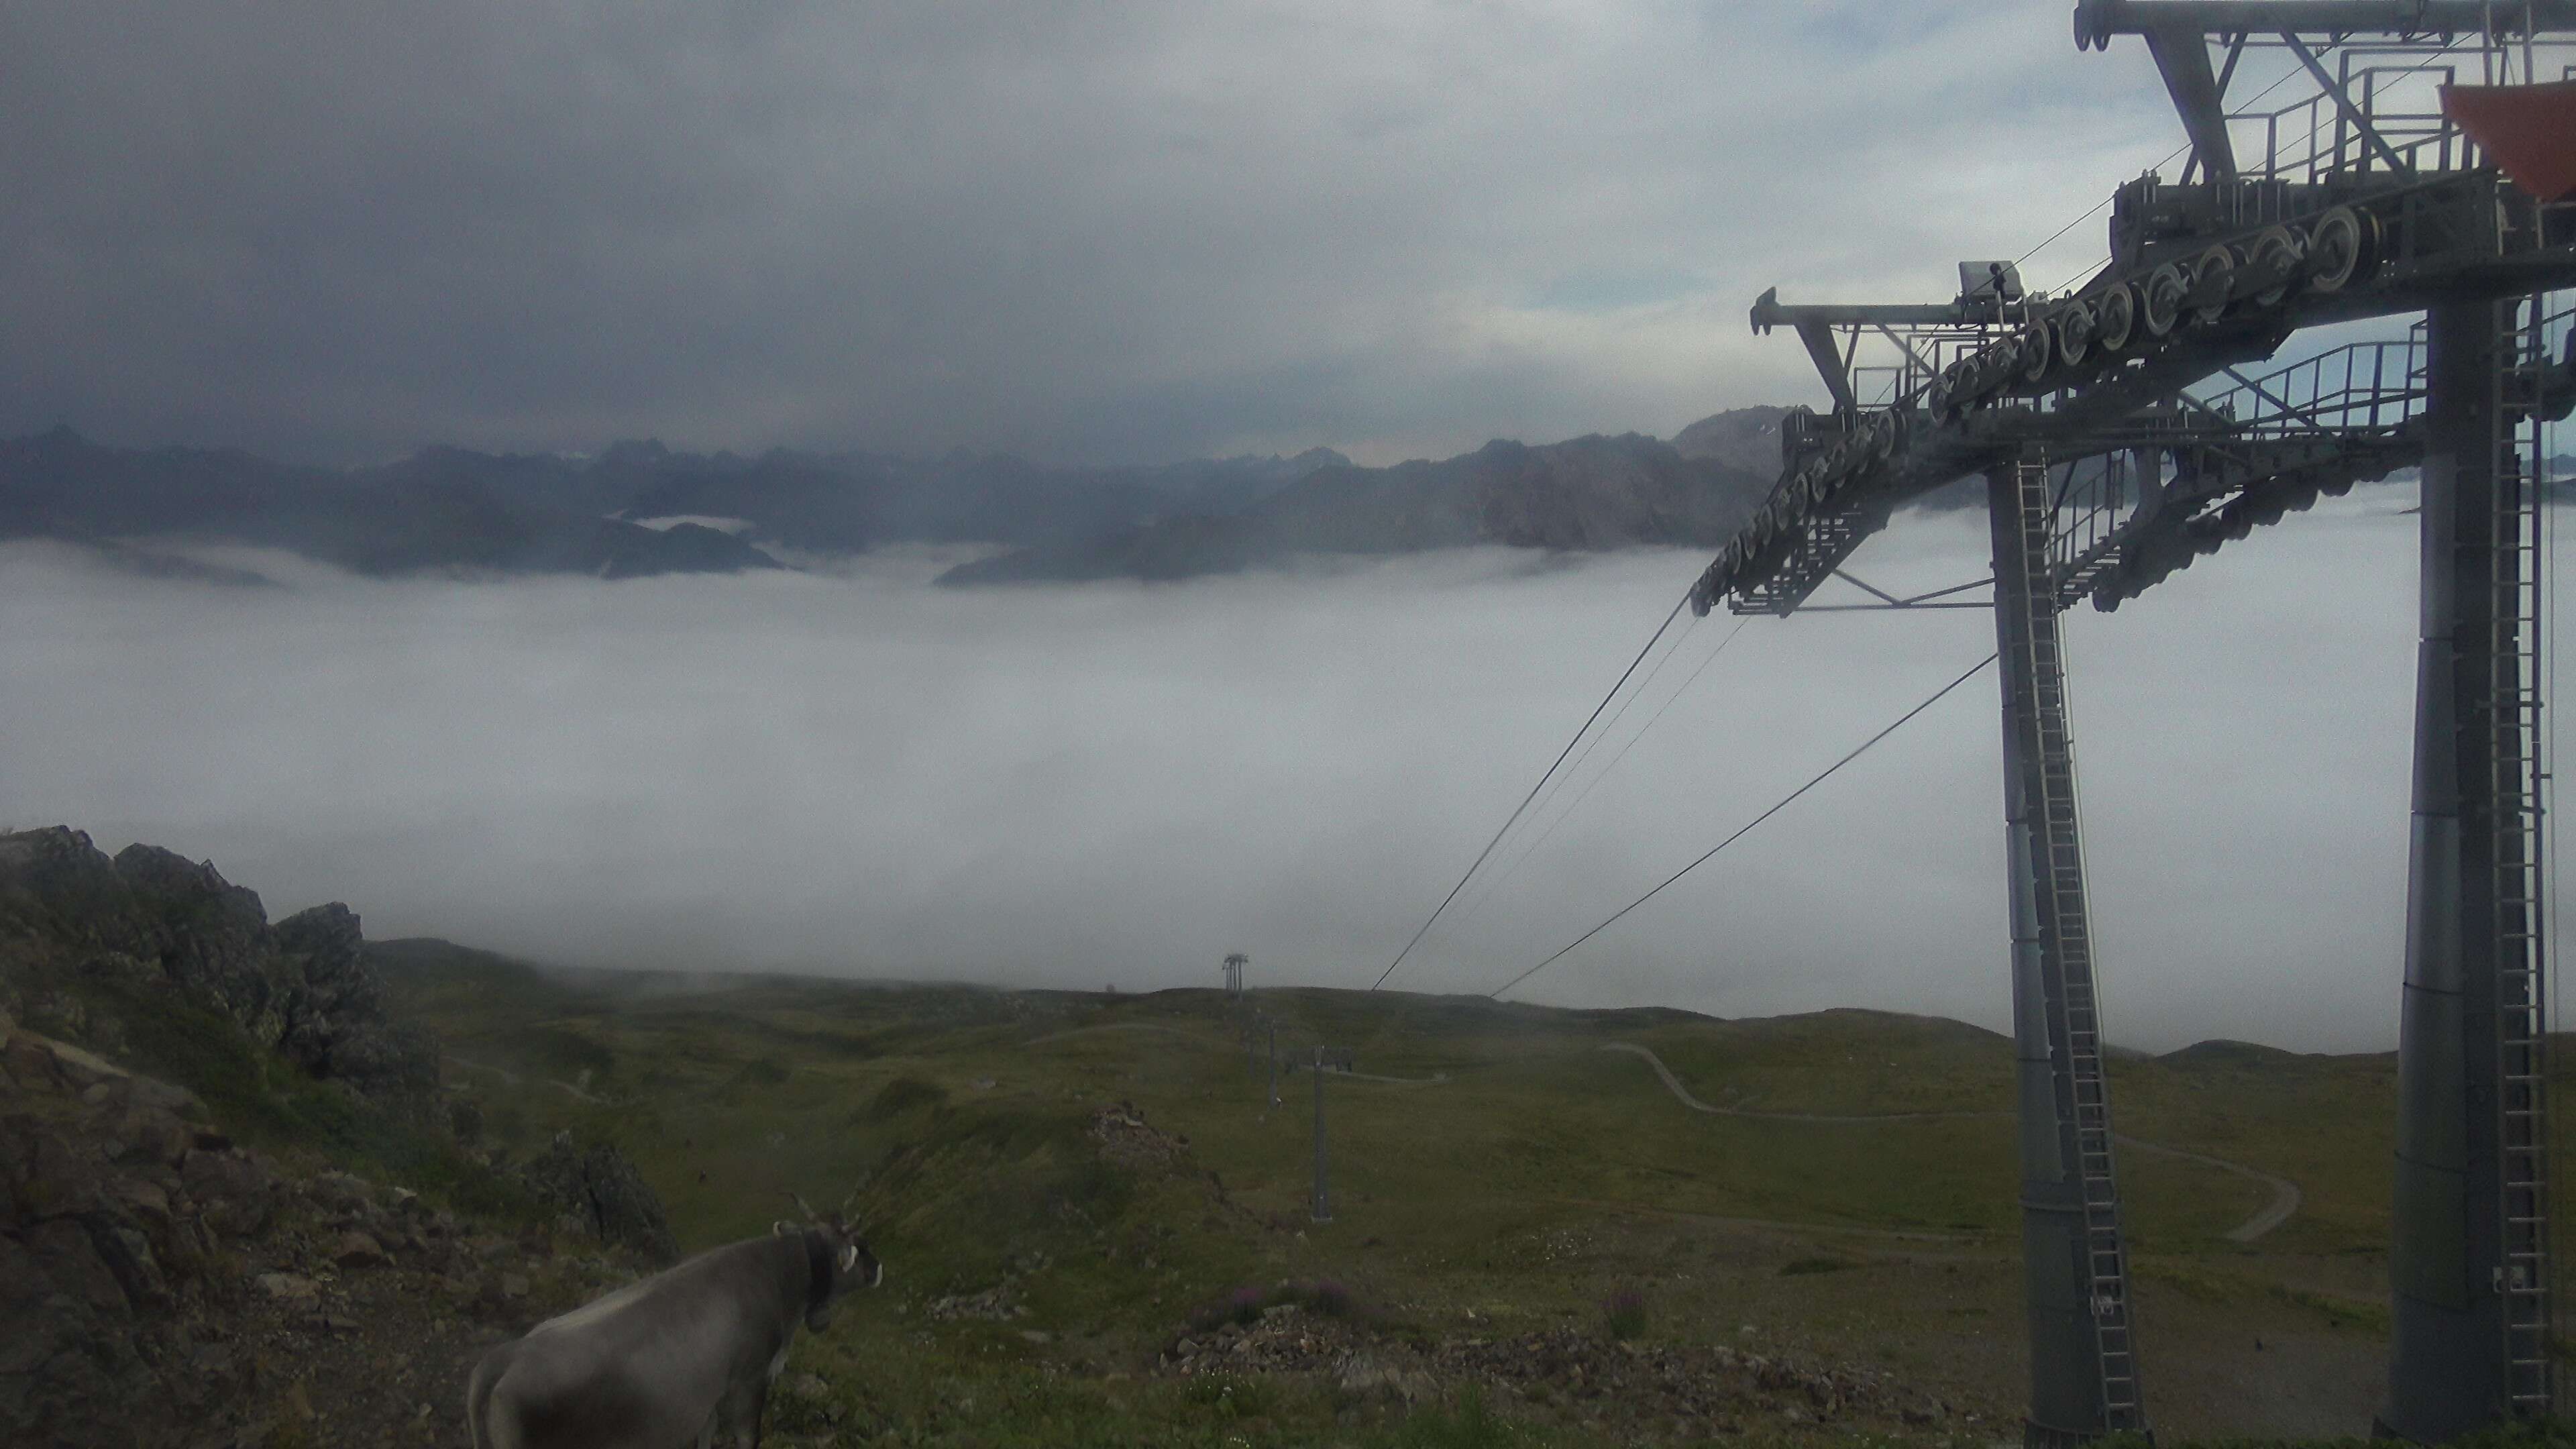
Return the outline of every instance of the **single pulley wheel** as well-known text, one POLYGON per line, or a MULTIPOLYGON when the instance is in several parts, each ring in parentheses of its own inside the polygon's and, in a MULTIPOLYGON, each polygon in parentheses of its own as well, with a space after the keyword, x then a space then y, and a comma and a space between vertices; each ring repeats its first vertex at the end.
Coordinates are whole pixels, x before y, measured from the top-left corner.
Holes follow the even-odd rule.
POLYGON ((2141 286, 2141 303, 2138 320, 2143 331, 2151 338, 2162 338, 2170 335, 2179 323, 2188 285, 2181 268, 2172 262, 2155 267, 2141 286))
POLYGON ((2190 320, 2201 325, 2214 324, 2222 318, 2229 303, 2236 266, 2235 253, 2223 243, 2206 249, 2192 264, 2186 305, 2190 320))
POLYGON ((1975 355, 1973 376, 1974 382, 1973 392, 1980 402, 1990 396, 2016 372, 2019 366, 2019 344, 2017 338, 2004 338, 1983 348, 1975 355))
POLYGON ((2052 328, 2044 321, 2030 323, 2020 334, 2020 379, 2024 384, 2035 385, 2045 380, 2057 359, 2052 328))
POLYGON ((2267 309, 2281 305, 2301 280, 2303 258, 2298 238, 2287 227, 2273 226, 2257 235, 2244 249, 2247 270, 2280 279, 2251 294, 2250 301, 2257 306, 2267 309))
POLYGON ((2057 353, 2062 362, 2070 369, 2080 366, 2090 355, 2095 327, 2092 307, 2084 300, 2075 300, 2060 308, 2053 317, 2057 353))
POLYGON ((2092 305, 2094 343, 2105 356, 2114 356, 2126 350, 2137 337, 2137 314, 2136 293, 2130 285, 2124 282, 2112 285, 2092 305))
POLYGON ((1899 415, 1892 409, 1874 416, 1863 436, 1867 458, 1872 462, 1882 461, 1891 456, 1897 448, 1901 424, 1899 415))
POLYGON ((1856 440, 1841 447, 1841 461, 1832 461, 1832 454, 1827 456, 1832 465, 1818 470, 1810 490, 1811 501, 1819 507, 1827 504, 1846 487, 1850 478, 1857 470, 1862 451, 1856 440))
POLYGON ((2310 231, 2306 253, 2307 289, 2322 294, 2333 293, 2366 278, 2375 263, 2377 228, 2375 218, 2346 206, 2337 206, 2321 216, 2310 231))

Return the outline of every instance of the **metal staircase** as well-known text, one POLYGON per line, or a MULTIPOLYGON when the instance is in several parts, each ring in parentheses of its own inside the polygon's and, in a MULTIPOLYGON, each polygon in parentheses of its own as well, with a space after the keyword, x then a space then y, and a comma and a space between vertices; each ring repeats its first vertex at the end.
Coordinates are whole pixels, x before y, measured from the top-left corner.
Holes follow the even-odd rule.
POLYGON ((1996 588, 2020 595, 2009 605, 2019 624, 2008 644, 2022 655, 2014 672, 2028 684, 2026 696, 2016 702, 2029 749, 2024 786, 2032 828, 2034 904, 2037 908, 2049 1054, 2055 1080, 2061 1143, 2080 1194, 2082 1273, 2088 1291, 2105 1431, 2144 1429, 2133 1340, 2088 919, 2073 750, 2069 728, 2052 539, 2054 507, 2046 465, 2026 461, 2011 468, 2020 566, 2007 578, 1999 558, 1996 588))
POLYGON ((2506 1398, 2515 1415, 2546 1415, 2554 1403, 2545 1080, 2548 1020, 2545 970, 2543 808, 2547 776, 2542 748, 2543 515, 2544 435, 2538 421, 2552 411, 2536 384, 2546 378, 2548 329, 2536 297, 2523 331, 2507 330, 2505 364, 2491 369, 2495 498, 2489 541, 2493 556, 2490 673, 2482 709, 2490 787, 2496 967, 2498 1148, 2501 1172, 2501 1262, 2494 1287, 2501 1301, 2506 1398), (2529 457, 2520 444, 2529 421, 2529 457), (2531 379, 2516 398, 2516 382, 2531 379))

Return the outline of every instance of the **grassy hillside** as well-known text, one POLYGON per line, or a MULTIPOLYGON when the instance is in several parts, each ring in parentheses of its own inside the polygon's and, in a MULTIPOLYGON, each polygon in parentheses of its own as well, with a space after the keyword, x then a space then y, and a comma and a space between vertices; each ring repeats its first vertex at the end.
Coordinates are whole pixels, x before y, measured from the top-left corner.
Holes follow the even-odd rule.
MULTIPOLYGON (((1633 1292, 1650 1350, 1755 1352, 1876 1373, 1947 1407, 1936 1433, 2010 1432, 2021 1400, 2023 1367, 2009 1042, 1959 1023, 1854 1011, 1731 1023, 1669 1011, 1574 1012, 1460 999, 1293 990, 1260 993, 1285 1045, 1349 1045, 1364 1077, 1326 1076, 1334 1221, 1307 1222, 1313 1123, 1310 1078, 1288 1078, 1273 1109, 1221 995, 1191 990, 1123 997, 763 980, 556 975, 434 942, 375 947, 395 998, 438 1030, 498 1136, 531 1147, 567 1125, 614 1139, 642 1164, 692 1249, 763 1230, 796 1191, 820 1204, 855 1189, 889 1273, 887 1294, 799 1352, 867 1432, 914 1442, 1221 1442, 1245 1418, 1251 1443, 1435 1433, 1455 1414, 1492 1411, 1573 1443, 1658 1430, 1592 1403, 1506 1402, 1403 1413, 1297 1376, 1248 1375, 1222 1393, 1161 1366, 1196 1313, 1249 1285, 1335 1283, 1415 1342, 1472 1342, 1564 1326, 1602 1331, 1606 1299, 1633 1292), (1106 1104, 1131 1104, 1162 1146, 1124 1161, 1095 1118, 1106 1104), (1701 1102, 1758 1116, 1692 1111, 1641 1057, 1610 1045, 1645 1047, 1701 1102)), ((2217 1045, 2113 1064, 2114 1107, 2125 1135, 2296 1182, 2303 1200, 2288 1222, 2248 1245, 2225 1236, 2273 1200, 2272 1186, 2228 1167, 2141 1148, 2123 1154, 2148 1390, 2168 1436, 2363 1434, 2382 1376, 2392 1057, 2320 1057, 2217 1045)), ((1739 1429, 1795 1437, 1824 1430, 1774 1414, 1739 1429)))

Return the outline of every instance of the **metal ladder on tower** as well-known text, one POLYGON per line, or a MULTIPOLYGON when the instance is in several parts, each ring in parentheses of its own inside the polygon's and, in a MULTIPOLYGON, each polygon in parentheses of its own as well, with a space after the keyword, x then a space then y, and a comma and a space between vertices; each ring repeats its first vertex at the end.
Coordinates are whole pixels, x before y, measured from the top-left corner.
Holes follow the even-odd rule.
POLYGON ((2547 1415, 2554 1405, 2553 1323, 2549 1250, 2548 1135, 2546 1111, 2547 987, 2542 885, 2545 878, 2543 811, 2548 776, 2542 751, 2543 457, 2540 398, 2510 400, 2506 380, 2521 372, 2536 379, 2546 374, 2531 362, 2546 358, 2542 298, 2533 297, 2527 330, 2507 329, 2491 385, 2496 490, 2490 541, 2494 566, 2486 718, 2495 886, 2498 1147, 2501 1173, 2501 1257, 2495 1287, 2501 1301, 2506 1396, 2515 1416, 2547 1415), (2526 419, 2530 423, 2531 453, 2526 461, 2521 444, 2526 419))
POLYGON ((2028 591, 2030 630, 2024 639, 2037 735, 2032 812, 2038 832, 2042 958, 2053 966, 2047 992, 2051 1049, 2072 1114, 2075 1163, 2083 1203, 2085 1276, 2089 1284, 2106 1428, 2114 1432, 2144 1427, 2132 1332, 2085 891, 2072 744, 2067 713, 2052 535, 2055 509, 2044 463, 2026 462, 2016 468, 2016 501, 2027 576, 1996 584, 2028 591))

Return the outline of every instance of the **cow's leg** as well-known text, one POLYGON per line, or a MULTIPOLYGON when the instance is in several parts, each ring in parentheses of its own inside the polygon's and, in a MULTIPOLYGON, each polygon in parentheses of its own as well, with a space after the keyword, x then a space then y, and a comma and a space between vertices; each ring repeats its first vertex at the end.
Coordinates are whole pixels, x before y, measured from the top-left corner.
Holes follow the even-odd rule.
POLYGON ((728 1437, 734 1449, 757 1449, 761 1430, 761 1420, 768 1385, 766 1379, 755 1374, 737 1382, 725 1395, 720 1418, 729 1428, 728 1437))

